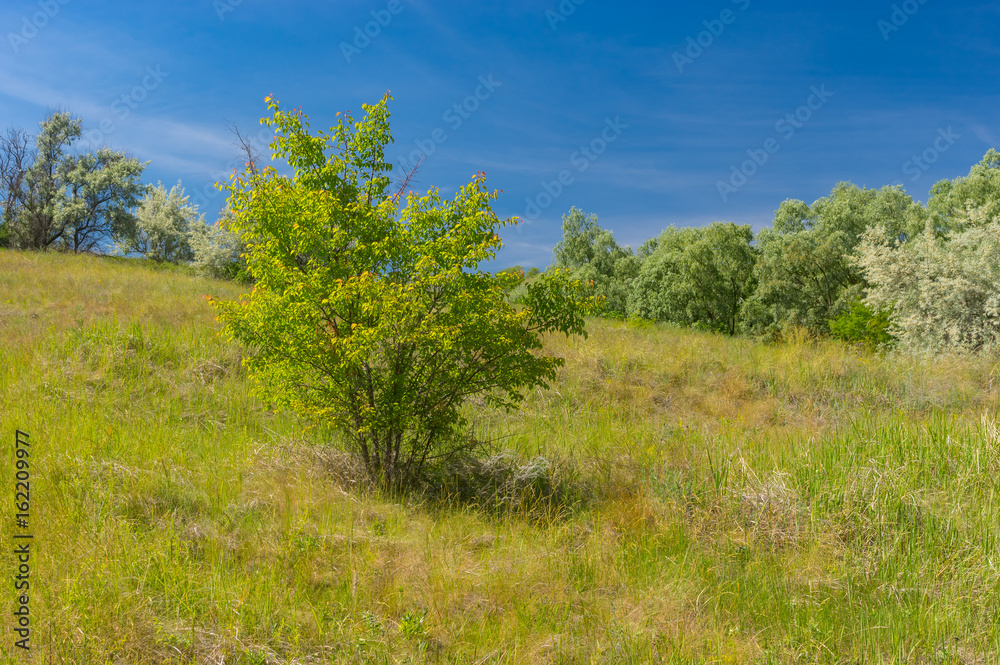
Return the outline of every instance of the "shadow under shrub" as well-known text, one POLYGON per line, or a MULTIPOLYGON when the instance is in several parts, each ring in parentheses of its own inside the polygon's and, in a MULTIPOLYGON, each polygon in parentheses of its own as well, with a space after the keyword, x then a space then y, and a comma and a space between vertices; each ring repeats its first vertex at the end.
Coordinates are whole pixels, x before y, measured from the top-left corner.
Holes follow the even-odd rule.
POLYGON ((417 481, 415 491, 428 501, 451 507, 461 506, 474 508, 489 514, 521 516, 536 519, 564 516, 588 505, 594 500, 595 492, 569 461, 553 461, 541 456, 522 461, 514 451, 502 450, 483 456, 464 454, 430 468, 426 474, 417 481))

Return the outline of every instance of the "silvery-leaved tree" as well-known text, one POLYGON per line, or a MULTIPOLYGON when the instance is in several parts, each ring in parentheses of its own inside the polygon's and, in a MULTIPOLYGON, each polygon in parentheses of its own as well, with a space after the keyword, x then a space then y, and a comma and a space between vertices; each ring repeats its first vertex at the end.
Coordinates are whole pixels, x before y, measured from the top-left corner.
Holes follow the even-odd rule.
POLYGON ((124 253, 135 253, 157 261, 167 261, 175 263, 194 260, 190 239, 193 229, 204 226, 204 215, 199 214, 197 206, 190 203, 180 182, 168 191, 161 183, 149 189, 138 206, 134 228, 117 242, 117 247, 124 253))
POLYGON ((904 243, 887 241, 884 229, 874 228, 865 234, 858 248, 856 262, 871 285, 864 302, 873 309, 892 312, 890 330, 903 349, 926 352, 959 352, 994 350, 1000 346, 1000 219, 997 204, 976 206, 970 202, 964 212, 954 216, 954 228, 960 229, 943 238, 933 221, 928 223, 925 232, 904 243))
POLYGON ((229 334, 248 348, 245 363, 260 395, 277 405, 289 407, 312 420, 326 421, 338 428, 361 457, 370 476, 382 485, 399 487, 419 476, 429 463, 465 450, 471 443, 461 408, 468 396, 481 395, 490 403, 507 408, 516 407, 529 389, 551 382, 562 360, 541 354, 540 333, 584 334, 584 314, 596 303, 583 295, 583 286, 556 272, 530 282, 520 306, 509 305, 505 294, 520 281, 520 275, 484 273, 478 264, 493 257, 502 244, 497 230, 513 220, 499 220, 489 205, 496 194, 487 191, 480 173, 448 201, 435 189, 422 196, 390 192, 390 164, 385 161, 385 149, 390 140, 388 95, 376 105, 365 105, 361 121, 344 114, 329 133, 312 133, 302 111, 284 112, 273 98, 266 99, 272 114, 262 121, 276 132, 271 147, 274 158, 286 160, 292 175, 283 175, 272 167, 247 169, 228 184, 231 228, 245 242, 248 267, 256 281, 253 291, 237 301, 212 301, 229 334))
POLYGON ((229 224, 233 219, 233 212, 227 207, 220 211, 219 217, 214 225, 202 224, 193 224, 187 238, 193 253, 193 267, 201 273, 214 278, 229 279, 245 282, 252 281, 252 277, 246 270, 244 255, 246 248, 240 237, 229 228, 229 224))
POLYGON ((968 175, 949 180, 945 179, 935 183, 931 189, 927 207, 932 217, 933 228, 939 236, 962 230, 969 202, 976 208, 991 205, 1000 205, 1000 153, 991 147, 985 154, 981 161, 971 167, 968 175))

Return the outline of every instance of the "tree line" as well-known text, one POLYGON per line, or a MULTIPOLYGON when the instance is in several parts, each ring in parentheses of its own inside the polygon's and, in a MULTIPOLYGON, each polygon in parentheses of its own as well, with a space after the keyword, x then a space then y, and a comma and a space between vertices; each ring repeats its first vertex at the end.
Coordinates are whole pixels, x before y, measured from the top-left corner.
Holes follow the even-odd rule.
POLYGON ((875 346, 895 345, 917 351, 976 351, 1000 345, 1000 154, 992 149, 966 175, 934 184, 926 205, 914 200, 899 185, 872 189, 842 182, 812 204, 790 198, 779 205, 771 227, 754 234, 749 225, 719 222, 698 228, 668 228, 635 250, 618 245, 610 231, 600 227, 597 216, 572 208, 563 218, 563 240, 556 245, 551 270, 563 270, 591 285, 593 293, 605 299, 604 316, 641 318, 726 333, 778 339, 797 329, 875 346))
POLYGON ((190 262, 202 272, 216 277, 240 276, 242 243, 225 225, 232 212, 223 209, 215 226, 206 224, 205 218, 189 200, 179 182, 168 191, 161 183, 153 186, 140 181, 148 163, 107 147, 85 152, 74 148, 83 135, 82 121, 65 112, 54 112, 41 122, 37 136, 13 127, 0 136, 0 247, 28 250, 63 250, 77 252, 112 252, 133 256, 143 256, 157 261, 190 262))
MULTIPOLYGON (((636 249, 618 245, 611 232, 600 227, 597 217, 573 207, 563 218, 563 239, 554 247, 554 263, 544 274, 534 270, 512 295, 516 298, 535 280, 558 269, 589 285, 592 293, 604 299, 606 316, 641 318, 720 332, 778 339, 797 329, 875 346, 895 345, 914 350, 976 351, 1000 344, 1000 154, 992 148, 966 175, 934 184, 926 205, 912 199, 899 185, 870 189, 843 181, 811 205, 793 198, 780 203, 771 227, 754 234, 749 226, 720 221, 701 228, 668 228, 636 249)), ((0 135, 0 247, 117 253, 192 265, 206 275, 250 280, 243 241, 232 229, 233 212, 222 209, 215 224, 208 224, 178 184, 170 189, 140 182, 147 163, 108 147, 86 152, 73 148, 83 134, 82 121, 58 111, 42 121, 36 137, 16 128, 0 135)), ((255 157, 244 142, 252 171, 255 157)))

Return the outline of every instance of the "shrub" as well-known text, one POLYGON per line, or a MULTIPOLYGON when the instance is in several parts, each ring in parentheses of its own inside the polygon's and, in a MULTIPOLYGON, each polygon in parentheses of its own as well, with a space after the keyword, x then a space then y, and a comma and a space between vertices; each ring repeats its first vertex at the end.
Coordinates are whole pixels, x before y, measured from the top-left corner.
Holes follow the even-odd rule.
POLYGON ((890 310, 884 309, 874 310, 859 298, 852 303, 850 307, 830 323, 831 335, 835 338, 846 342, 859 343, 870 349, 874 349, 887 346, 893 343, 894 337, 889 333, 890 321, 890 310))
POLYGON ((540 354, 540 333, 585 334, 583 317, 594 301, 581 295, 584 287, 557 270, 528 282, 519 308, 508 302, 507 291, 520 281, 520 275, 486 273, 477 268, 502 246, 497 229, 511 222, 498 220, 489 203, 497 195, 486 190, 482 173, 446 202, 435 189, 423 197, 391 195, 384 149, 390 141, 388 95, 357 122, 347 113, 329 133, 311 134, 305 114, 282 112, 275 101, 268 99, 273 115, 263 121, 276 131, 271 147, 277 158, 286 160, 295 174, 288 178, 269 167, 260 171, 250 168, 228 186, 233 217, 227 225, 247 243, 247 265, 257 282, 251 294, 239 302, 213 301, 228 333, 251 349, 244 361, 260 396, 312 419, 326 421, 339 429, 363 461, 368 474, 383 486, 400 487, 420 477, 428 464, 452 457, 475 444, 460 410, 467 397, 482 394, 488 403, 505 408, 515 408, 528 390, 553 380, 562 360, 540 354))

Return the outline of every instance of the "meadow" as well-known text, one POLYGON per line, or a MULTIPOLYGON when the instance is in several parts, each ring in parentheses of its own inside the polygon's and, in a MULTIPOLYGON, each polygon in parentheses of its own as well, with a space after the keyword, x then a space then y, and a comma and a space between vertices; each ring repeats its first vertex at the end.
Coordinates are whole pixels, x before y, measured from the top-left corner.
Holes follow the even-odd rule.
POLYGON ((555 385, 533 393, 518 412, 502 413, 471 401, 468 415, 490 449, 431 478, 421 490, 393 496, 372 488, 335 434, 263 405, 251 393, 238 348, 224 338, 204 295, 233 299, 248 288, 148 262, 94 256, 0 251, 0 531, 4 584, 0 652, 7 663, 29 662, 13 649, 14 430, 27 431, 31 440, 32 663, 106 663, 993 663, 1000 652, 1000 490, 999 358, 882 354, 805 334, 773 344, 642 322, 589 320, 589 338, 548 337, 544 351, 566 359, 555 385))

